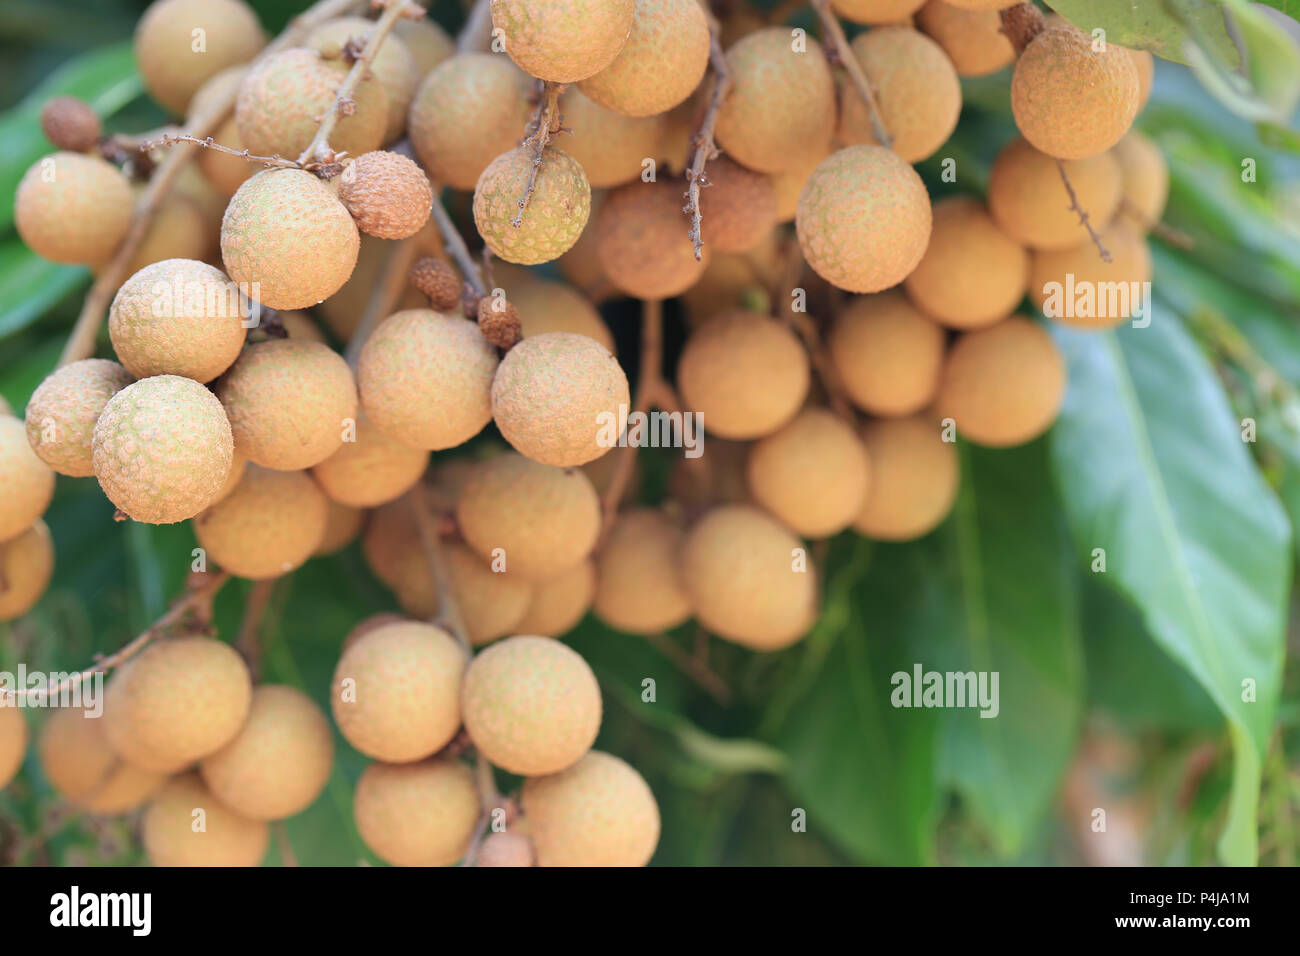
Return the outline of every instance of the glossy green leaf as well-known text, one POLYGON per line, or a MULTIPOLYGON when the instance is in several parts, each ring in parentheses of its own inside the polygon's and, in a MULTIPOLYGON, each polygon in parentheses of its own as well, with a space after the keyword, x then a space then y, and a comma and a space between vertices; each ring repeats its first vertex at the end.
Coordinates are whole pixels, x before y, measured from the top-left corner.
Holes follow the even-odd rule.
POLYGON ((1256 121, 1283 125, 1288 123, 1300 102, 1300 47, 1268 16, 1243 0, 1224 0, 1245 53, 1245 71, 1234 72, 1234 64, 1223 64, 1207 50, 1193 44, 1188 49, 1188 63, 1205 88, 1233 112, 1256 121))
POLYGON ((1049 0, 1048 5, 1076 26, 1089 32, 1099 28, 1105 30, 1107 42, 1134 49, 1148 50, 1162 58, 1181 63, 1187 63, 1186 50, 1196 37, 1222 60, 1233 66, 1239 64, 1239 54, 1227 31, 1222 8, 1208 0, 1136 0, 1049 0))

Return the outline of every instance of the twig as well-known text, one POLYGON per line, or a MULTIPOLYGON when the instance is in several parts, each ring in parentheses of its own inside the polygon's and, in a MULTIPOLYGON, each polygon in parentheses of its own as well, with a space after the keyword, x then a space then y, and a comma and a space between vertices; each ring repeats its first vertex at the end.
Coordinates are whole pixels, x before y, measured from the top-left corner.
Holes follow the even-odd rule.
POLYGON ((1160 221, 1150 221, 1126 199, 1121 203, 1121 212, 1129 216, 1134 222, 1139 223, 1144 230, 1163 241, 1180 249, 1189 250, 1195 249, 1196 243, 1193 237, 1160 221))
POLYGON ((244 658, 255 682, 260 676, 261 658, 264 649, 261 640, 261 631, 263 619, 271 599, 276 579, 254 581, 246 600, 243 618, 236 642, 235 647, 244 658))
POLYGON ((399 242, 396 248, 392 249, 379 279, 375 284, 360 322, 349 340, 346 351, 346 361, 355 372, 364 345, 374 327, 384 318, 393 312, 408 284, 411 267, 420 251, 414 237, 410 237, 399 242))
POLYGON ((679 670, 713 697, 719 703, 725 705, 731 701, 731 691, 727 684, 703 662, 692 654, 687 652, 665 634, 653 634, 646 637, 647 641, 674 664, 679 670))
POLYGON ((700 205, 700 188, 707 184, 706 163, 718 156, 719 151, 715 141, 715 130, 719 112, 731 89, 732 77, 719 39, 720 27, 715 17, 706 13, 709 22, 710 44, 710 64, 714 74, 714 84, 705 113, 692 140, 693 151, 685 173, 688 186, 686 195, 687 201, 684 211, 692 219, 688 234, 693 243, 695 259, 699 261, 702 257, 702 215, 700 205))
POLYGON ((545 150, 559 126, 558 98, 566 84, 546 82, 530 125, 530 131, 521 145, 531 151, 532 157, 527 184, 523 196, 517 201, 518 211, 510 221, 514 228, 521 228, 524 213, 535 191, 537 178, 542 166, 545 150))
POLYGON ((478 297, 487 295, 487 289, 478 265, 470 254, 464 241, 439 198, 435 198, 432 207, 432 215, 439 229, 448 252, 460 270, 462 275, 478 297))
POLYGON ((475 0, 474 5, 457 39, 457 53, 473 52, 484 52, 490 48, 493 26, 489 0, 475 0))
POLYGON ((1100 257, 1104 262, 1109 263, 1113 261, 1110 253, 1093 227, 1090 221, 1090 215, 1081 207, 1075 190, 1069 178, 1062 160, 1057 159, 1056 164, 1060 175, 1070 199, 1070 209, 1078 214, 1080 223, 1086 229, 1091 240, 1098 250, 1100 257))
POLYGON ((442 550, 439 530, 428 507, 423 484, 417 484, 407 495, 417 526, 437 595, 438 613, 433 623, 449 631, 465 651, 467 663, 472 656, 472 647, 442 550))
POLYGON ((883 121, 874 91, 836 16, 830 6, 830 0, 811 0, 811 4, 821 23, 825 32, 824 40, 835 58, 846 71, 859 96, 865 104, 875 140, 884 147, 892 148, 893 139, 883 121))
POLYGON ((275 835, 283 866, 297 867, 299 864, 288 837, 284 821, 276 820, 273 825, 275 835))
POLYGON ((312 169, 320 164, 303 164, 295 160, 286 159, 278 155, 266 156, 251 154, 247 148, 239 150, 217 143, 213 137, 209 136, 201 139, 185 133, 164 133, 155 139, 144 140, 137 147, 142 150, 150 150, 160 147, 169 147, 178 143, 192 143, 202 148, 210 149, 243 159, 251 163, 259 164, 265 167, 274 167, 298 169, 312 169))
POLYGON ((475 778, 481 806, 481 816, 462 861, 461 865, 468 867, 474 866, 483 842, 490 828, 492 812, 502 804, 501 794, 497 790, 491 764, 479 750, 476 754, 475 765, 475 778))

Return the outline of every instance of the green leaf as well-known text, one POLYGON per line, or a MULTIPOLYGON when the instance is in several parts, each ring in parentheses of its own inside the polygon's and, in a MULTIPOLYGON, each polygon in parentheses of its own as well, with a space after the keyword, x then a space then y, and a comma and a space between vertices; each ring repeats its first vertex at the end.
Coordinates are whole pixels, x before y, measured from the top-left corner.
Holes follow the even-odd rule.
POLYGON ((49 262, 33 253, 18 237, 11 236, 0 241, 0 338, 13 333, 39 318, 45 311, 87 280, 90 274, 86 268, 49 262))
POLYGON ((1086 554, 1103 547, 1107 561, 1106 579, 1139 608, 1154 640, 1198 680, 1227 719, 1234 748, 1234 777, 1228 820, 1218 848, 1229 864, 1252 864, 1257 858, 1256 815, 1261 765, 1279 695, 1287 595, 1291 571, 1290 528, 1284 512, 1244 448, 1234 417, 1216 378, 1176 318, 1161 303, 1147 328, 1122 327, 1118 332, 1083 332, 1057 327, 1056 334, 1067 360, 1071 385, 1051 442, 1057 478, 1078 547, 1086 554), (1255 682, 1256 702, 1242 701, 1244 680, 1255 682))
POLYGON ((1232 67, 1238 65, 1240 56, 1227 31, 1222 8, 1205 0, 1171 0, 1167 3, 1156 0, 1049 0, 1048 5, 1076 26, 1088 32, 1100 28, 1104 30, 1107 42, 1133 49, 1147 50, 1165 59, 1187 64, 1187 49, 1196 37, 1217 56, 1232 67))
POLYGON ((1187 47, 1188 63, 1205 88, 1233 112, 1256 121, 1286 125, 1300 103, 1300 47, 1272 19, 1243 0, 1223 0, 1231 12, 1236 33, 1245 51, 1245 71, 1235 72, 1236 62, 1223 62, 1210 51, 1194 44, 1187 47))

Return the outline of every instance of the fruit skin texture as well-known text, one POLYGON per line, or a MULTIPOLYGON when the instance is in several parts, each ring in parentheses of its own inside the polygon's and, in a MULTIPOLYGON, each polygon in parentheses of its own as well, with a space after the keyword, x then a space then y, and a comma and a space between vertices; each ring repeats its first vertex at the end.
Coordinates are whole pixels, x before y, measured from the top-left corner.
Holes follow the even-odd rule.
MULTIPOLYGON (((445 548, 450 579, 460 600, 462 614, 471 644, 477 648, 517 631, 517 626, 531 603, 532 586, 518 575, 494 571, 482 557, 464 545, 454 544, 445 548)), ((427 588, 431 577, 422 555, 419 561, 424 573, 419 585, 427 588)), ((436 595, 432 604, 436 608, 436 595)), ((402 606, 408 607, 405 598, 402 606)), ((412 612, 418 609, 407 607, 412 612)))
POLYGON ((600 502, 589 478, 579 469, 562 469, 538 463, 520 454, 501 454, 479 464, 474 479, 463 491, 456 505, 457 523, 466 541, 484 558, 491 559, 496 548, 504 549, 507 571, 530 581, 545 580, 580 563, 589 555, 599 533, 601 518, 600 502))
POLYGON ((616 630, 643 635, 658 634, 684 623, 692 614, 691 602, 678 577, 678 555, 683 538, 682 530, 659 511, 648 508, 634 508, 622 512, 615 520, 597 558, 597 580, 594 609, 600 619, 616 630))
POLYGON ((610 65, 622 49, 633 26, 635 0, 491 0, 491 13, 494 26, 503 31, 506 53, 528 74, 547 81, 570 83, 590 77, 610 65))
POLYGON ((343 443, 344 424, 357 417, 358 399, 352 374, 343 358, 323 344, 303 340, 275 339, 249 346, 217 385, 217 394, 227 412, 236 444, 252 463, 279 470, 296 470, 316 466, 337 452, 343 443))
POLYGON ((524 211, 517 204, 524 196, 533 162, 531 151, 519 146, 496 157, 484 170, 475 187, 473 206, 475 225, 486 243, 498 257, 512 263, 534 265, 553 260, 573 246, 586 224, 590 210, 590 187, 580 164, 566 153, 553 147, 546 147, 536 177, 535 188, 524 211), (522 214, 522 224, 517 229, 510 220, 522 214))
POLYGON ((231 200, 224 217, 221 234, 221 252, 226 271, 234 281, 247 285, 250 297, 273 309, 298 309, 312 306, 334 294, 348 279, 356 265, 360 239, 355 222, 327 185, 308 172, 289 169, 272 169, 256 174, 242 185, 231 200))
MULTIPOLYGON (((125 274, 132 275, 150 265, 169 259, 200 260, 208 257, 213 248, 213 236, 202 207, 188 194, 178 192, 165 198, 126 267, 125 274)), ((92 271, 100 275, 107 265, 107 261, 91 263, 92 271)), ((143 191, 137 187, 136 195, 143 191)))
POLYGON ((108 327, 115 353, 128 371, 138 378, 160 375, 180 375, 206 384, 233 365, 245 343, 246 333, 239 291, 223 272, 203 262, 187 259, 167 259, 146 266, 132 275, 121 285, 110 307, 108 327))
POLYGON ((1119 218, 1100 234, 1100 240, 1113 257, 1110 263, 1103 261, 1092 241, 1061 251, 1035 253, 1032 262, 1029 289, 1031 299, 1048 317, 1065 324, 1087 328, 1107 328, 1136 317, 1145 306, 1143 290, 1153 274, 1148 242, 1127 218, 1119 218), (1074 301, 1069 301, 1069 277, 1073 277, 1074 301))
POLYGON ((215 395, 192 379, 171 375, 160 375, 134 382, 110 398, 95 425, 92 437, 92 457, 95 475, 109 500, 134 521, 167 525, 193 517, 216 500, 223 489, 233 462, 233 439, 227 415, 215 395))
POLYGON ((813 43, 803 53, 793 50, 791 32, 787 27, 770 27, 742 38, 725 53, 732 74, 733 86, 717 117, 716 137, 720 147, 742 165, 761 172, 773 173, 796 168, 808 154, 825 153, 834 133, 836 118, 836 89, 829 65, 820 48, 813 43))
POLYGON ((199 515, 193 524, 199 542, 214 563, 238 577, 261 580, 277 577, 300 566, 314 553, 324 536, 328 513, 327 498, 305 472, 271 470, 250 464, 240 482, 228 496, 199 515))
POLYGON ((359 508, 374 506, 397 498, 416 483, 427 467, 430 457, 428 452, 401 444, 380 431, 362 414, 356 420, 355 441, 343 441, 338 451, 313 468, 313 476, 333 501, 359 508))
POLYGON ((498 365, 496 351, 486 342, 476 323, 424 309, 400 311, 383 321, 364 344, 356 373, 362 407, 372 423, 393 439, 411 447, 432 450, 454 447, 475 436, 491 418, 490 388, 498 365))
POLYGON ((766 316, 737 309, 720 313, 691 334, 679 360, 678 383, 686 409, 701 413, 703 427, 711 434, 730 439, 746 440, 769 434, 794 417, 808 392, 810 377, 808 357, 794 334, 782 324, 766 316))
POLYGON ((416 20, 398 19, 393 32, 403 40, 415 63, 418 77, 424 78, 441 63, 450 58, 456 53, 456 44, 438 24, 427 18, 416 20))
MULTIPOLYGON (((956 126, 962 103, 961 87, 955 68, 940 45, 925 35, 909 27, 884 26, 876 28, 855 38, 851 46, 876 94, 882 119, 893 140, 892 148, 905 162, 914 163, 930 157, 948 140, 956 126)), ((876 143, 865 106, 852 84, 845 80, 841 82, 839 139, 847 145, 876 143)))
MULTIPOLYGON (((385 90, 387 105, 386 120, 382 138, 383 143, 392 142, 400 136, 406 124, 408 109, 420 79, 415 60, 401 37, 391 32, 385 39, 371 65, 372 75, 385 90)), ((353 39, 363 44, 374 26, 374 22, 358 16, 347 16, 328 21, 312 31, 305 45, 319 51, 335 43, 340 49, 353 39)))
POLYGON ((134 40, 135 59, 146 87, 156 101, 175 114, 184 114, 193 96, 208 79, 228 67, 251 60, 265 45, 266 39, 256 15, 248 5, 238 0, 160 0, 149 7, 137 25, 134 40), (202 30, 203 46, 200 51, 195 48, 195 30, 202 30))
POLYGON ((657 154, 665 123, 662 117, 630 117, 599 105, 575 88, 565 92, 559 103, 563 127, 573 131, 561 140, 563 150, 579 163, 591 188, 607 188, 623 184, 641 176, 645 159, 653 159, 657 154))
POLYGON ((37 455, 29 444, 25 427, 22 421, 9 415, 0 415, 0 488, 4 488, 4 495, 0 499, 0 541, 7 541, 25 532, 44 512, 52 497, 55 482, 54 473, 37 455))
POLYGON ((846 528, 860 511, 869 486, 870 464, 865 448, 852 428, 827 409, 809 407, 781 429, 755 443, 750 452, 747 471, 748 484, 755 501, 797 533, 808 538, 825 538, 846 528))
POLYGON ((483 841, 474 864, 480 867, 528 867, 534 865, 535 855, 531 840, 525 835, 503 831, 490 833, 483 841))
POLYGON ((838 287, 853 292, 876 292, 898 284, 917 266, 925 252, 931 234, 931 210, 928 192, 914 169, 889 150, 875 145, 850 146, 832 154, 810 175, 799 198, 796 223, 800 246, 809 265, 821 276, 838 287))
POLYGON ((626 421, 630 399, 627 377, 616 359, 596 341, 584 335, 565 332, 550 332, 524 339, 505 355, 493 380, 491 390, 492 414, 503 436, 517 450, 536 461, 561 467, 576 466, 604 455, 616 441, 626 421))
POLYGON ((588 752, 600 728, 602 709, 600 691, 593 671, 581 656, 557 640, 535 636, 515 636, 495 644, 478 654, 465 672, 462 707, 466 730, 480 752, 493 764, 515 774, 531 776, 558 772, 572 766, 588 752))
POLYGON ((166 774, 138 768, 122 760, 113 750, 106 736, 103 719, 90 716, 84 710, 63 707, 53 710, 42 730, 38 745, 38 753, 43 773, 54 789, 73 806, 98 816, 113 816, 134 810, 151 797, 166 781, 166 774))
MULTIPOLYGON (((1000 229, 1012 238, 1033 249, 1058 250, 1076 246, 1088 238, 1078 214, 1070 208, 1071 203, 1055 159, 1039 151, 1022 137, 1010 142, 997 157, 991 170, 988 191, 989 210, 1000 229)), ((1082 209, 1097 223, 1107 223, 1118 208, 1122 196, 1123 176, 1114 151, 1082 159, 1062 161, 1082 209)))
POLYGON ((472 190, 490 161, 515 147, 531 113, 526 98, 528 78, 502 56, 486 53, 461 53, 443 62, 424 79, 410 108, 409 131, 413 147, 432 179, 458 190, 472 190))
POLYGON ((95 423, 110 398, 135 380, 131 374, 115 362, 99 359, 84 359, 59 368, 45 379, 32 394, 26 409, 26 432, 31 447, 42 460, 57 473, 75 477, 93 476, 91 440, 95 423))
POLYGON ((21 709, 15 706, 0 707, 0 789, 4 788, 14 778, 21 767, 25 753, 29 734, 21 709))
POLYGON ((695 260, 692 241, 687 236, 689 224, 682 211, 681 188, 664 180, 652 183, 634 182, 611 191, 601 205, 594 227, 598 260, 610 282, 627 295, 647 299, 667 299, 680 294, 695 284, 706 268, 711 248, 705 245, 702 260, 695 260))
POLYGON ((776 195, 772 177, 746 169, 724 156, 713 160, 707 168, 709 186, 701 190, 702 238, 717 251, 733 253, 748 251, 763 243, 775 225, 777 216, 776 195))
POLYGON ((14 202, 14 223, 23 241, 41 257, 56 262, 80 264, 103 261, 113 255, 128 231, 134 207, 134 197, 128 180, 118 169, 100 158, 65 152, 58 152, 37 161, 25 173, 16 190, 14 202))
POLYGON ((1163 156, 1153 141, 1143 133, 1133 129, 1111 151, 1121 170, 1124 215, 1145 233, 1162 219, 1169 192, 1169 171, 1163 156))
POLYGON ((325 531, 320 542, 313 552, 313 556, 322 556, 334 554, 342 550, 358 537, 364 524, 365 514, 364 510, 340 504, 330 498, 328 507, 325 531))
POLYGON ((802 551, 803 543, 774 519, 750 505, 724 505, 709 511, 687 532, 680 556, 681 579, 691 597, 698 620, 718 636, 757 651, 776 651, 797 642, 806 632, 816 618, 817 591, 813 569, 795 570, 796 550, 802 551))
POLYGON ((54 550, 50 534, 44 522, 38 518, 27 530, 8 540, 0 542, 0 577, 5 583, 0 592, 0 622, 16 619, 32 608, 47 589, 52 576, 54 564, 54 550))
POLYGON ((838 377, 851 401, 863 410, 877 416, 899 416, 918 412, 931 401, 936 391, 946 345, 944 331, 895 289, 874 295, 852 299, 834 320, 828 339, 829 356, 838 377))
POLYGON ((955 502, 959 484, 959 460, 953 443, 943 441, 938 423, 924 414, 905 418, 869 421, 862 427, 862 438, 871 461, 872 477, 863 507, 853 523, 855 530, 869 538, 892 541, 910 540, 928 533, 946 517, 955 502))
POLYGON ((252 692, 249 671, 238 653, 227 644, 208 637, 179 637, 155 641, 119 670, 108 686, 102 719, 110 745, 127 761, 143 769, 172 773, 224 747, 239 733, 248 716, 252 692))
POLYGON ((375 763, 366 768, 357 784, 353 805, 354 817, 363 840, 376 856, 394 866, 446 866, 461 858, 468 848, 480 815, 479 799, 471 771, 463 764, 451 758, 438 758, 411 764, 396 765, 375 763))
POLYGON ((544 280, 538 280, 511 287, 508 300, 519 310, 523 335, 527 337, 553 331, 560 331, 584 334, 598 342, 610 353, 614 353, 615 345, 611 331, 589 299, 568 285, 544 280))
POLYGON ((204 758, 199 769, 205 783, 223 804, 251 820, 277 820, 293 816, 312 804, 325 787, 333 764, 334 742, 330 725, 318 706, 299 690, 283 685, 260 685, 254 690, 247 722, 233 740, 220 750, 204 758))
POLYGON ((1054 342, 1042 327, 1017 315, 991 327, 966 333, 950 349, 935 406, 941 417, 953 419, 960 434, 972 442, 991 447, 1008 447, 1025 443, 1045 432, 1057 418, 1067 382, 1064 362, 1054 342))
POLYGON ((341 733, 358 750, 371 757, 393 763, 417 761, 438 751, 455 736, 461 724, 461 679, 465 666, 465 654, 452 636, 434 625, 412 621, 388 624, 371 632, 343 653, 336 668, 331 689, 331 708, 341 733))
POLYGON ((238 814, 217 800, 197 773, 185 773, 168 781, 147 808, 143 817, 143 841, 146 854, 153 865, 163 867, 221 866, 247 867, 260 865, 269 844, 269 826, 263 821, 252 821, 238 814), (204 829, 195 833, 196 809, 203 809, 204 829))
POLYGON ((930 0, 916 13, 917 26, 938 42, 950 59, 959 75, 973 77, 988 75, 1011 64, 1015 58, 1015 51, 1007 37, 1000 29, 1000 18, 995 10, 967 10, 943 0, 930 0))
POLYGON ((953 328, 966 329, 988 326, 1008 316, 1024 298, 1029 271, 1029 256, 1023 247, 1000 231, 980 201, 966 197, 951 197, 936 203, 933 209, 933 226, 929 244, 922 259, 903 282, 910 298, 928 315, 953 328))
POLYGON ((48 140, 58 149, 74 152, 86 152, 96 147, 103 134, 102 124, 97 114, 88 104, 74 96, 61 96, 46 100, 40 111, 40 121, 42 130, 48 140))
POLYGON ((596 572, 592 560, 588 559, 559 574, 538 582, 533 586, 530 602, 523 616, 513 627, 521 633, 553 637, 565 634, 579 623, 591 606, 596 588, 596 572))
POLYGON ((1128 130, 1138 110, 1140 93, 1138 72, 1128 50, 1108 44, 1104 53, 1092 51, 1092 36, 1063 21, 1050 24, 1025 47, 1017 62, 1011 85, 1012 110, 1017 125, 1026 139, 1044 153, 1059 159, 1081 159, 1101 153, 1115 144, 1128 130))
POLYGON ((590 751, 578 764, 558 774, 527 779, 521 795, 525 817, 530 827, 539 866, 644 866, 651 860, 658 842, 661 823, 655 796, 639 773, 618 757, 599 751, 590 751))
POLYGON ((354 218, 362 232, 385 239, 404 239, 417 233, 429 219, 433 193, 428 178, 415 162, 399 154, 383 150, 364 154, 345 167, 338 183, 339 198, 354 218))
POLYGON ((628 116, 647 116, 661 114, 687 99, 703 78, 709 59, 709 36, 707 22, 697 0, 636 0, 631 31, 620 53, 606 68, 580 82, 579 89, 600 105, 628 116))

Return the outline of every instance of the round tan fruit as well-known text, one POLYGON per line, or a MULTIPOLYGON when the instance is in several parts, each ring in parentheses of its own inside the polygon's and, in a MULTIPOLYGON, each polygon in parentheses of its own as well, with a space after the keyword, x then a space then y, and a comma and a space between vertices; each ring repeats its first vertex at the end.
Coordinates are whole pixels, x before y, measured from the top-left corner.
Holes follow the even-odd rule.
POLYGON ((634 182, 611 191, 601 206, 594 226, 598 261, 610 283, 626 295, 647 299, 667 299, 678 295, 695 284, 707 266, 709 247, 705 245, 702 260, 696 260, 688 231, 690 225, 682 210, 683 203, 681 187, 663 180, 650 183, 634 182))
POLYGON ((939 524, 952 509, 959 485, 959 461, 954 445, 943 440, 939 425, 926 415, 868 422, 862 428, 862 438, 871 462, 872 476, 863 508, 854 521, 854 528, 864 536, 881 540, 897 541, 914 539, 927 533, 939 524))
POLYGON ((535 168, 531 151, 524 147, 516 147, 493 160, 484 170, 475 186, 473 212, 476 227, 491 251, 505 261, 525 265, 533 265, 553 260, 573 246, 586 224, 590 210, 590 187, 580 164, 565 152, 552 147, 544 149, 540 167, 535 168), (534 188, 524 210, 519 208, 535 170, 534 188))
POLYGON ((796 221, 799 198, 806 183, 816 168, 829 154, 829 150, 826 154, 811 154, 805 163, 794 169, 771 175, 776 205, 776 219, 778 223, 787 223, 796 221))
POLYGON ((406 156, 386 151, 376 151, 364 154, 346 165, 338 181, 338 196, 353 217, 362 232, 385 239, 404 239, 416 234, 429 219, 433 193, 428 178, 420 167, 406 156))
POLYGON ((409 20, 404 18, 398 20, 393 31, 405 44, 415 63, 418 77, 423 78, 444 61, 456 54, 456 43, 443 29, 440 25, 430 19, 409 20))
POLYGON ((240 0, 160 0, 149 7, 137 25, 134 40, 135 60, 148 91, 156 101, 175 114, 184 114, 192 98, 208 79, 227 68, 250 60, 265 46, 266 38, 256 15, 248 5, 240 0))
MULTIPOLYGON (((190 261, 207 259, 215 249, 214 232, 202 206, 190 195, 178 191, 164 199, 125 268, 125 273, 131 275, 151 265, 170 259, 190 261)), ((91 263, 95 275, 102 274, 108 262, 91 263)))
POLYGON ((746 169, 725 157, 720 157, 707 167, 708 187, 701 190, 702 237, 705 243, 713 246, 716 251, 732 253, 749 251, 762 244, 770 233, 777 220, 776 194, 772 176, 746 169))
POLYGON ((128 232, 134 205, 134 197, 128 180, 118 169, 100 158, 59 151, 32 164, 19 183, 14 200, 14 223, 22 240, 41 257, 57 262, 81 264, 101 262, 112 256, 128 232))
MULTIPOLYGON (((1074 247, 1089 238, 1078 213, 1073 208, 1057 160, 1037 150, 1024 139, 1017 137, 1002 150, 991 169, 988 191, 989 211, 1000 229, 1014 239, 1033 249, 1056 250, 1074 247)), ((1120 165, 1113 151, 1082 159, 1061 162, 1081 208, 1097 223, 1107 223, 1112 217, 1120 204, 1123 182, 1120 165)))
MULTIPOLYGON (((244 182, 259 170, 259 166, 243 159, 215 149, 201 149, 197 158, 199 168, 208 181, 224 196, 233 196, 244 182)), ((239 152, 245 148, 233 115, 220 126, 214 136, 215 142, 239 152)))
MULTIPOLYGON (((460 608, 471 644, 476 648, 518 631, 518 626, 532 601, 533 585, 516 575, 507 573, 494 562, 489 562, 463 544, 453 544, 445 549, 450 579, 460 601, 460 608)), ((425 582, 430 580, 426 562, 421 558, 425 582)))
POLYGON ((216 799, 197 773, 188 773, 173 778, 166 783, 147 808, 143 818, 143 841, 146 854, 153 865, 163 867, 229 866, 248 867, 260 865, 270 842, 268 823, 248 819, 231 810, 216 799))
POLYGON ((1138 75, 1139 87, 1138 108, 1139 112, 1144 108, 1150 98, 1154 77, 1154 57, 1149 51, 1141 50, 1130 50, 1129 52, 1138 75))
POLYGON ((1111 255, 1112 262, 1103 261, 1095 244, 1090 241, 1063 251, 1036 253, 1033 258, 1029 286, 1030 297, 1046 316, 1062 323, 1088 328, 1105 328, 1147 314, 1152 264, 1147 240, 1128 219, 1120 218, 1101 233, 1100 240, 1111 255))
POLYGON ((623 47, 633 26, 634 0, 491 0, 491 13, 494 26, 502 32, 506 53, 526 72, 539 79, 559 83, 570 83, 590 77, 610 65, 623 47))
MULTIPOLYGON (((382 143, 389 143, 399 138, 406 125, 408 110, 420 78, 414 58, 400 36, 390 33, 379 48, 370 66, 371 73, 385 91, 387 107, 386 120, 382 136, 382 143)), ((305 45, 319 52, 334 48, 342 49, 352 42, 358 49, 366 43, 374 26, 373 22, 358 16, 347 16, 328 21, 312 31, 305 45)))
POLYGON ((24 422, 9 415, 0 415, 0 486, 5 490, 0 500, 0 541, 6 541, 23 533, 43 514, 52 497, 55 482, 54 473, 37 455, 29 443, 24 422))
POLYGON ((521 633, 551 637, 557 637, 568 632, 580 622, 592 604, 596 586, 596 575, 593 561, 587 559, 567 570, 534 584, 529 605, 523 616, 513 627, 521 633))
POLYGON ((50 534, 45 523, 38 518, 27 530, 10 539, 0 542, 0 592, 0 622, 16 619, 29 611, 46 591, 52 576, 54 564, 54 550, 50 534))
POLYGON ((604 107, 629 116, 649 116, 664 113, 685 100, 699 85, 709 61, 709 36, 707 22, 697 0, 637 0, 630 34, 621 51, 609 65, 578 84, 583 93, 604 107))
POLYGON ((531 839, 525 835, 503 831, 491 833, 484 839, 474 865, 481 867, 528 867, 534 865, 535 855, 531 839))
POLYGON ((256 580, 278 577, 302 565, 315 551, 324 537, 328 515, 327 499, 306 472, 269 470, 250 463, 242 479, 229 495, 195 518, 194 527, 199 543, 217 565, 239 577, 256 580))
POLYGON ((313 468, 313 476, 333 501, 356 507, 371 507, 397 498, 413 486, 427 468, 430 456, 426 450, 412 448, 396 441, 374 427, 363 414, 357 417, 353 440, 345 440, 338 451, 313 468))
POLYGON ((528 283, 513 285, 509 293, 509 300, 519 311, 524 336, 528 337, 556 331, 583 334, 595 340, 612 354, 615 348, 614 338, 598 311, 588 298, 570 286, 557 282, 537 280, 528 283))
POLYGON ((656 158, 665 125, 663 117, 631 117, 606 108, 592 101, 580 89, 574 88, 567 91, 560 99, 561 122, 564 128, 573 131, 559 140, 564 151, 579 163, 591 188, 608 188, 638 179, 656 158))
POLYGON ((11 782, 21 768, 25 755, 29 732, 21 709, 15 706, 0 707, 0 790, 11 782))
POLYGON ((346 547, 360 535, 365 517, 364 510, 340 504, 330 498, 328 502, 326 525, 322 539, 313 552, 313 556, 325 556, 337 553, 346 547))
POLYGON ((362 839, 374 854, 389 864, 399 866, 446 866, 461 858, 469 847, 480 813, 479 800, 472 773, 465 765, 451 758, 438 758, 410 764, 395 765, 375 763, 366 768, 357 784, 353 805, 354 816, 362 839))
POLYGON ((138 768, 122 760, 113 749, 107 738, 104 720, 83 709, 61 706, 53 711, 42 730, 38 746, 38 753, 43 773, 54 789, 73 806, 98 816, 113 816, 134 810, 151 797, 165 782, 166 774, 138 768))
POLYGON ((1134 222, 1141 231, 1146 232, 1161 221, 1169 193, 1169 170, 1163 156, 1153 141, 1143 133, 1133 129, 1114 148, 1110 154, 1118 162, 1122 180, 1122 211, 1129 220, 1134 222))
POLYGON ((403 623, 412 623, 401 614, 389 612, 380 612, 371 615, 361 620, 349 631, 344 640, 341 648, 340 655, 344 654, 356 643, 370 634, 374 633, 388 624, 403 623))
POLYGON ((917 26, 940 44, 960 76, 976 77, 991 74, 1011 64, 1015 58, 1015 51, 1006 35, 1001 30, 1001 22, 996 10, 966 10, 942 0, 930 0, 916 13, 917 26))
POLYGON ((231 467, 224 484, 213 504, 222 500, 230 494, 242 479, 248 465, 248 459, 237 449, 233 450, 231 467))
POLYGON ((835 13, 844 18, 857 23, 886 25, 905 22, 925 0, 832 0, 831 5, 835 13))
POLYGON ((934 398, 946 346, 944 331, 895 289, 878 294, 852 299, 834 320, 828 339, 829 355, 837 376, 852 402, 864 411, 881 416, 907 415, 920 411, 934 398))
POLYGON ((598 617, 612 628, 632 634, 657 635, 684 623, 692 613, 691 602, 678 577, 679 552, 683 538, 682 529, 656 509, 635 508, 620 513, 613 524, 597 558, 597 580, 594 609, 598 617))
POLYGON ((110 398, 135 380, 132 375, 115 362, 99 359, 87 359, 68 364, 51 373, 32 394, 26 409, 26 433, 31 447, 48 466, 60 474, 76 477, 93 476, 91 440, 95 423, 110 398))

